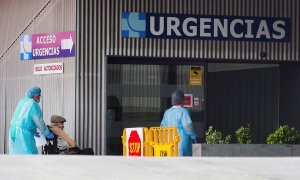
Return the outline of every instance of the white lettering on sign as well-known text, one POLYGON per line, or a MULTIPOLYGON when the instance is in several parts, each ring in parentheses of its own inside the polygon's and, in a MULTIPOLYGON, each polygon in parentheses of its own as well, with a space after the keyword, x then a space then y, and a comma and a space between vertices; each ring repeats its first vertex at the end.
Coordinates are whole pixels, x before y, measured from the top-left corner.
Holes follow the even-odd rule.
POLYGON ((283 28, 285 26, 285 22, 283 21, 275 21, 273 25, 274 31, 275 31, 280 35, 272 34, 272 37, 275 39, 281 39, 285 37, 285 30, 279 26, 280 24, 283 28))
POLYGON ((59 55, 60 51, 60 47, 51 47, 47 48, 41 48, 33 49, 33 55, 34 57, 39 56, 46 56, 59 55))
POLYGON ((211 35, 212 34, 205 31, 208 30, 211 28, 210 22, 211 24, 211 19, 209 18, 201 18, 200 21, 200 36, 205 37, 210 37, 211 35))
POLYGON ((177 36, 181 36, 181 34, 178 29, 178 28, 180 24, 180 22, 178 18, 174 17, 169 17, 167 20, 167 27, 168 27, 167 31, 167 35, 171 36, 172 34, 172 30, 176 35, 177 36))
POLYGON ((233 37, 236 38, 241 38, 243 37, 243 33, 237 33, 236 28, 237 30, 237 26, 241 26, 242 28, 243 24, 243 21, 240 19, 235 19, 235 21, 234 19, 230 25, 230 31, 233 37))
MULTIPOLYGON (((150 26, 150 32, 154 35, 158 36, 162 34, 164 31, 164 17, 160 17, 159 20, 159 30, 155 30, 155 26, 150 26)), ((150 24, 154 24, 155 23, 155 19, 154 17, 150 17, 150 24)))
POLYGON ((44 36, 39 36, 38 35, 36 44, 52 44, 56 42, 56 36, 54 35, 46 35, 44 36))
POLYGON ((220 19, 214 19, 214 37, 218 37, 218 30, 220 31, 223 37, 228 37, 228 19, 224 19, 224 20, 223 24, 220 19))
POLYGON ((204 17, 192 16, 187 16, 163 14, 151 14, 149 17, 149 26, 147 23, 147 37, 152 37, 167 38, 171 37, 176 38, 192 38, 221 39, 219 40, 225 39, 232 40, 236 39, 243 40, 259 40, 270 41, 275 40, 289 41, 290 35, 287 33, 290 31, 290 27, 289 18, 284 18, 280 19, 264 17, 244 17, 238 18, 234 16, 208 16, 204 17))
POLYGON ((254 22, 254 20, 245 20, 245 23, 247 27, 247 31, 245 35, 245 38, 253 38, 254 36, 252 32, 252 25, 254 22))
POLYGON ((197 23, 197 19, 195 18, 188 18, 184 20, 183 25, 183 31, 187 36, 192 37, 196 36, 197 34, 197 27, 194 25, 195 26, 190 25, 190 27, 188 24, 195 24, 197 23))
POLYGON ((48 64, 35 64, 34 67, 34 73, 35 75, 46 74, 63 73, 63 63, 52 63, 48 64))

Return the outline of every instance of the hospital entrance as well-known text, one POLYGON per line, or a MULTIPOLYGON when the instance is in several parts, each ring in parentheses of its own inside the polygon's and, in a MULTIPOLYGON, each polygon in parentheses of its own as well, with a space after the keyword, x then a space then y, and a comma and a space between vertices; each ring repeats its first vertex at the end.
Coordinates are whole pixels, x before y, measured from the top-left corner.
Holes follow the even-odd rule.
POLYGON ((123 128, 140 127, 152 127, 159 126, 164 114, 165 110, 171 107, 171 100, 170 96, 173 91, 177 89, 182 90, 185 94, 185 106, 190 112, 195 131, 198 137, 198 142, 205 142, 205 131, 209 125, 220 131, 225 135, 232 135, 232 143, 235 143, 234 133, 241 126, 250 125, 253 133, 253 143, 264 143, 268 134, 278 127, 279 123, 279 97, 283 100, 288 96, 280 95, 279 88, 283 92, 288 86, 282 83, 280 85, 279 79, 291 79, 286 71, 291 71, 291 65, 252 63, 240 63, 236 62, 224 63, 209 62, 186 59, 146 58, 131 58, 109 57, 107 64, 107 83, 106 146, 106 155, 122 155, 122 144, 121 139, 123 128))
POLYGON ((190 112, 194 127, 194 129, 198 136, 200 141, 204 139, 205 123, 205 94, 204 90, 205 84, 205 66, 199 62, 189 60, 163 59, 131 58, 109 57, 107 64, 107 93, 106 150, 106 155, 122 155, 122 144, 121 139, 123 128, 140 127, 152 127, 159 126, 165 110, 171 107, 171 100, 170 95, 175 90, 182 90, 185 94, 185 106, 190 112))

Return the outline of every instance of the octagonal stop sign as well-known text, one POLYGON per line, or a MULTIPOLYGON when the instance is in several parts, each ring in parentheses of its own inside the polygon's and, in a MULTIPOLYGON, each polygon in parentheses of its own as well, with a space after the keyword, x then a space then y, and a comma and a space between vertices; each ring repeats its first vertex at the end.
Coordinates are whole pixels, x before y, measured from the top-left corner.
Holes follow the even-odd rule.
POLYGON ((136 130, 132 130, 130 133, 130 135, 128 141, 128 151, 129 149, 128 154, 130 156, 141 156, 142 150, 142 145, 141 140, 137 131, 136 130))

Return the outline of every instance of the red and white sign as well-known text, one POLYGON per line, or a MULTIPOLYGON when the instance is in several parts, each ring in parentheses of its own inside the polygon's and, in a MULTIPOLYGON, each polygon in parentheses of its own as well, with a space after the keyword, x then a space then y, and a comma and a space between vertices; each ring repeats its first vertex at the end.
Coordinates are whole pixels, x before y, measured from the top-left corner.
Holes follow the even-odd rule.
POLYGON ((50 74, 63 73, 63 63, 50 63, 48 64, 35 64, 34 67, 34 74, 37 75, 46 74, 50 74))
POLYGON ((143 156, 143 128, 126 128, 126 138, 127 156, 143 156))
POLYGON ((184 94, 184 107, 193 107, 193 95, 191 94, 184 94))

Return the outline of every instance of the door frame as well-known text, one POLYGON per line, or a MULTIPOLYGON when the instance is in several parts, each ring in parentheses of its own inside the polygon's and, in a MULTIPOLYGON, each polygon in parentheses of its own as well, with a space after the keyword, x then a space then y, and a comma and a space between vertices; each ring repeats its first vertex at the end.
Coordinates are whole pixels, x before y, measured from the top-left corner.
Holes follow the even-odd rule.
POLYGON ((107 101, 107 68, 108 64, 130 64, 153 65, 181 65, 200 66, 204 66, 203 78, 204 94, 204 119, 205 127, 207 122, 206 115, 206 107, 207 107, 206 103, 207 95, 206 84, 208 69, 207 70, 208 63, 204 61, 199 59, 177 58, 170 58, 150 57, 152 58, 146 57, 141 57, 121 56, 105 56, 102 68, 102 95, 101 93, 102 98, 101 129, 101 153, 105 155, 107 154, 106 151, 106 141, 107 137, 106 130, 106 123, 107 101))

